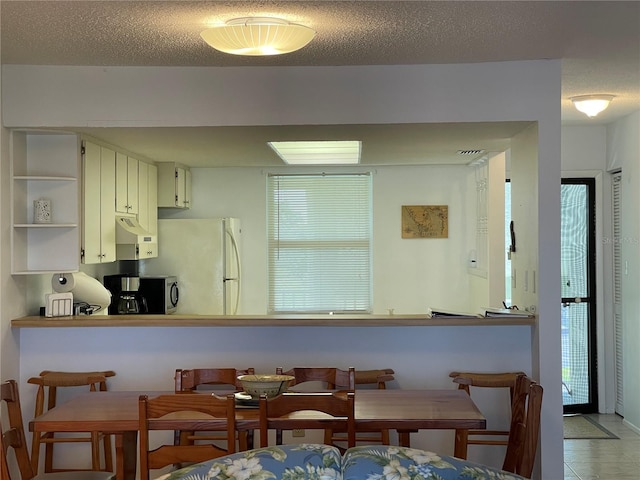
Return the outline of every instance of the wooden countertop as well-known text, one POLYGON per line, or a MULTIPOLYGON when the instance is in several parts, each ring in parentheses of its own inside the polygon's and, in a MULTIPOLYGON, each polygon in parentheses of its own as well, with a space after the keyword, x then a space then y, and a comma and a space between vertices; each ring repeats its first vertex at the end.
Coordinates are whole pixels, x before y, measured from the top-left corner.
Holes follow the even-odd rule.
POLYGON ((84 327, 230 327, 260 326, 271 327, 275 326, 348 327, 428 326, 531 326, 536 324, 537 316, 522 318, 507 317, 503 318, 463 317, 438 317, 432 318, 426 314, 362 315, 337 314, 265 315, 250 315, 220 316, 172 314, 174 315, 99 315, 56 317, 28 316, 11 320, 11 328, 84 327))

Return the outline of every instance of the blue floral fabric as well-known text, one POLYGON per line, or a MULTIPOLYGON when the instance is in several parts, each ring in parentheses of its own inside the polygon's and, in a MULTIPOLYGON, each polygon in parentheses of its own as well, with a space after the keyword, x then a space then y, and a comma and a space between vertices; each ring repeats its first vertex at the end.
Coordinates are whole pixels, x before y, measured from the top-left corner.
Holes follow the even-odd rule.
POLYGON ((380 445, 374 446, 355 447, 347 450, 342 459, 342 471, 344 480, 484 480, 515 480, 523 477, 486 466, 455 458, 412 448, 380 445))
POLYGON ((340 450, 330 445, 308 444, 285 445, 261 448, 229 455, 181 469, 170 474, 165 480, 266 480, 271 479, 294 480, 341 480, 341 455, 340 450))
POLYGON ((268 447, 251 450, 222 457, 181 469, 166 476, 162 480, 267 480, 271 479, 294 480, 514 480, 524 478, 517 475, 452 457, 439 455, 435 453, 416 449, 392 446, 367 446, 351 448, 342 456, 336 447, 317 444, 300 444, 268 447))

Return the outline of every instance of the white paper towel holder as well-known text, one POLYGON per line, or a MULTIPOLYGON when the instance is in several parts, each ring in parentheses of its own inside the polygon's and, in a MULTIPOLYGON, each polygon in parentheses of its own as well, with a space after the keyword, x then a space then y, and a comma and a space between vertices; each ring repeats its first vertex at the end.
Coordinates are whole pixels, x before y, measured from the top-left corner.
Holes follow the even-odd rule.
POLYGON ((74 273, 58 273, 54 274, 51 280, 52 288, 54 292, 72 292, 75 302, 82 303, 86 304, 84 309, 78 308, 73 314, 91 314, 96 313, 103 314, 107 314, 107 308, 111 301, 111 292, 107 289, 96 279, 82 272, 74 273))

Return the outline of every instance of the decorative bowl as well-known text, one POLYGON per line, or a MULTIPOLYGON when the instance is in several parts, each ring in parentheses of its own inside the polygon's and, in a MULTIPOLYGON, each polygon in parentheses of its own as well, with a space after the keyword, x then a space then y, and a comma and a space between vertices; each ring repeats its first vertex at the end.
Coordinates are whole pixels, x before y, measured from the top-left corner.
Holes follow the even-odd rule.
POLYGON ((253 398, 258 398, 262 395, 265 395, 269 398, 274 397, 287 390, 288 385, 295 377, 288 375, 264 374, 256 374, 254 375, 242 375, 238 377, 243 387, 244 392, 248 394, 253 398))

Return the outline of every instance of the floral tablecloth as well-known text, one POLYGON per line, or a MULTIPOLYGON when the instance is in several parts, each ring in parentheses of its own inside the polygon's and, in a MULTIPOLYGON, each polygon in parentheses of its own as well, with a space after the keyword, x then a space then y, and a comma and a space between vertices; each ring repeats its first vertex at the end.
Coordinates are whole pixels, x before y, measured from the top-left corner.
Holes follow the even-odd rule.
POLYGON ((246 451, 218 458, 178 470, 160 478, 164 480, 264 480, 272 479, 293 480, 482 480, 515 480, 523 477, 482 465, 455 458, 417 449, 392 446, 366 446, 350 448, 342 456, 338 449, 332 446, 316 444, 299 444, 268 447, 246 451))

